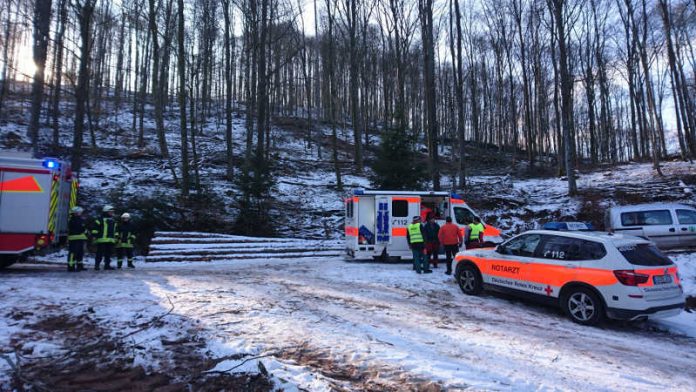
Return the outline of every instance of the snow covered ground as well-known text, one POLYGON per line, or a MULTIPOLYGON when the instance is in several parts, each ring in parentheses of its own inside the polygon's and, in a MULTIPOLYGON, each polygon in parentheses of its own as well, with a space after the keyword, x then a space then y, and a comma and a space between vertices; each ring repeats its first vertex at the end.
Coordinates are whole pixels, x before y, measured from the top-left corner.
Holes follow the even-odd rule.
MULTIPOLYGON (((432 275, 415 275, 408 264, 390 264, 346 262, 339 257, 235 260, 204 263, 138 263, 136 270, 66 273, 62 264, 17 265, 2 273, 3 311, 0 315, 0 345, 4 353, 19 352, 28 357, 52 356, 70 349, 49 335, 31 334, 32 328, 43 319, 61 314, 77 317, 86 315, 115 340, 126 336, 133 363, 153 371, 171 361, 172 342, 194 337, 206 344, 199 351, 212 360, 208 372, 259 372, 262 367, 279 388, 287 390, 546 390, 692 390, 696 384, 696 314, 685 313, 675 318, 640 324, 609 322, 598 328, 578 326, 564 317, 558 310, 491 293, 476 298, 463 295, 441 265, 432 275), (160 316, 162 322, 144 323, 160 316)), ((676 255, 687 293, 696 294, 696 253, 676 255)), ((7 389, 9 366, 0 359, 0 371, 5 372, 0 389, 7 389)), ((43 260, 54 263, 63 261, 51 258, 43 260)))

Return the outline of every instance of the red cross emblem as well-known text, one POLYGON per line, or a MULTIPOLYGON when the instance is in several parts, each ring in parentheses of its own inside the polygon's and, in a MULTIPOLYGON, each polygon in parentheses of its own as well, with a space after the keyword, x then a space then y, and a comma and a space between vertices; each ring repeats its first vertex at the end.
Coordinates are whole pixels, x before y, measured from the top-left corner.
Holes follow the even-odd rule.
POLYGON ((547 296, 550 296, 553 291, 553 290, 550 285, 546 285, 548 286, 543 290, 546 292, 547 296))

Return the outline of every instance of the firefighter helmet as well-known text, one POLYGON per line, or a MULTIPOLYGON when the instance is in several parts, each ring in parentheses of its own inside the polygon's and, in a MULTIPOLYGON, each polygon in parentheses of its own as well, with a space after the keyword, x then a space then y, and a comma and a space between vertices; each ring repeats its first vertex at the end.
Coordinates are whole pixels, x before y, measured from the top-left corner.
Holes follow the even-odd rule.
POLYGON ((121 215, 121 219, 126 221, 131 219, 131 215, 130 214, 126 212, 121 215))
POLYGON ((83 208, 79 207, 80 206, 76 206, 72 208, 71 207, 70 213, 72 214, 79 215, 83 212, 83 208))
POLYGON ((114 211, 114 207, 110 205, 105 205, 102 210, 102 212, 112 212, 114 211))

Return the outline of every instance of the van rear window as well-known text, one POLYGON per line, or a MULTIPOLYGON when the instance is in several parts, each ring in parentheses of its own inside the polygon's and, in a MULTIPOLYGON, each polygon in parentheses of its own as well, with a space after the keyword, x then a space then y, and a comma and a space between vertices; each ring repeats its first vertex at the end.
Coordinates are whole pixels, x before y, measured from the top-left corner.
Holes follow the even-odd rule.
POLYGON ((666 266, 674 264, 669 258, 663 254, 652 244, 635 244, 633 245, 623 246, 618 248, 621 253, 631 264, 643 266, 666 266))
POLYGON ((623 226, 635 226, 658 225, 672 225, 672 217, 669 210, 656 210, 652 211, 625 212, 621 214, 621 221, 623 226))

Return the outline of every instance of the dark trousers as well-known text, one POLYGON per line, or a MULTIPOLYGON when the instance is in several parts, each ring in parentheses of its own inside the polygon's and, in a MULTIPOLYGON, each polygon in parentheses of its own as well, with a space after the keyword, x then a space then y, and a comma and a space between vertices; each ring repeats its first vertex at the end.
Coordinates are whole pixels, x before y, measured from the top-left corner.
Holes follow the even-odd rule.
POLYGON ((83 260, 86 240, 72 240, 68 242, 68 268, 71 272, 77 269, 83 269, 83 260))
POLYGON ((447 273, 451 273, 452 271, 452 263, 454 256, 458 253, 459 249, 459 244, 454 244, 456 245, 444 245, 445 254, 446 258, 447 273))
POLYGON ((114 247, 114 243, 96 243, 97 249, 95 259, 95 269, 98 269, 103 258, 105 268, 110 268, 111 256, 113 252, 114 247))
POLYGON ((119 268, 123 267, 122 266, 124 256, 127 260, 127 265, 129 266, 133 266, 133 248, 119 247, 117 249, 116 247, 117 261, 117 267, 119 268))
POLYGON ((437 268, 439 259, 439 242, 436 241, 426 242, 426 250, 428 262, 434 265, 435 268, 437 268))
POLYGON ((480 239, 470 239, 466 241, 466 248, 469 249, 481 248, 481 247, 483 244, 480 239))

